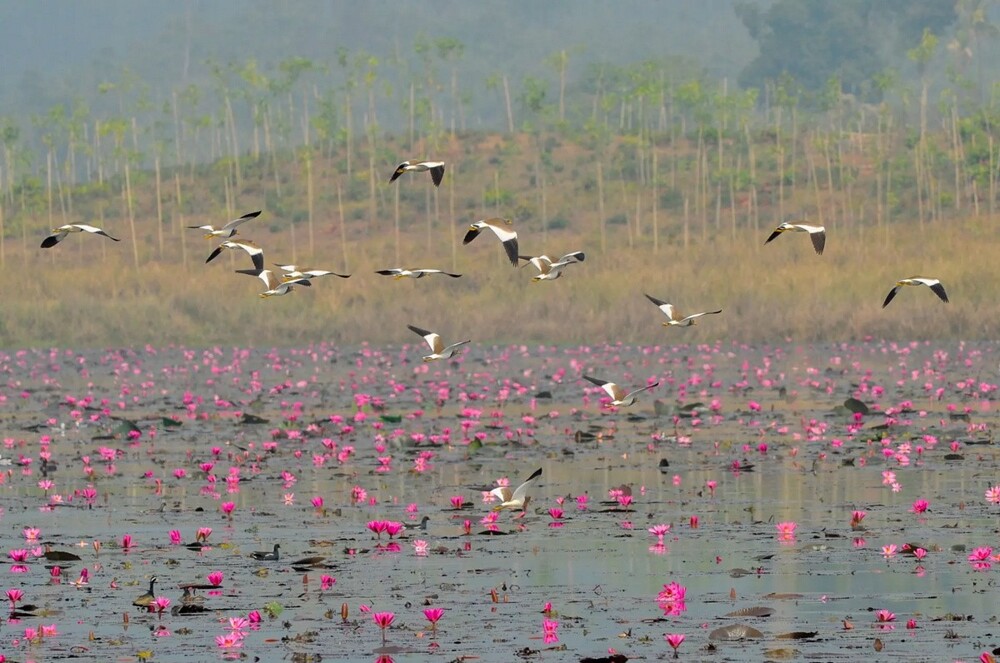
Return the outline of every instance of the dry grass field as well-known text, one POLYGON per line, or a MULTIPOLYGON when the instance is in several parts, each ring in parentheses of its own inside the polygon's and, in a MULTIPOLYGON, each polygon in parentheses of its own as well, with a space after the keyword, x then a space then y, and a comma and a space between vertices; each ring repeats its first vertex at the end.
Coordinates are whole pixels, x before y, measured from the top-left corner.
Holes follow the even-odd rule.
POLYGON ((562 140, 542 151, 532 137, 471 136, 454 138, 432 152, 450 165, 442 186, 435 190, 427 174, 408 174, 390 186, 386 180, 404 151, 386 142, 371 159, 356 155, 350 176, 341 161, 295 158, 272 173, 263 165, 247 167, 237 186, 224 164, 163 175, 158 213, 152 174, 134 176, 134 236, 118 184, 74 196, 72 213, 54 203, 52 223, 85 222, 102 226, 123 241, 75 235, 49 251, 37 248, 50 223, 48 212, 7 216, 0 271, 5 285, 0 341, 4 348, 49 346, 92 347, 144 344, 300 345, 322 340, 349 345, 418 343, 405 324, 438 330, 446 338, 471 338, 480 343, 641 344, 732 341, 759 343, 863 339, 989 339, 997 336, 1000 243, 989 215, 956 214, 921 224, 901 217, 878 223, 874 218, 873 185, 859 166, 848 198, 840 188, 821 190, 822 172, 786 188, 781 206, 785 215, 820 213, 829 230, 825 255, 815 255, 805 234, 786 234, 764 247, 763 241, 781 218, 777 204, 760 202, 751 215, 741 194, 732 206, 715 194, 699 208, 687 149, 658 148, 659 172, 644 183, 629 179, 629 145, 613 144, 598 159, 590 149, 562 140), (185 226, 224 221, 251 209, 264 209, 260 218, 243 226, 240 236, 264 246, 266 263, 285 262, 352 273, 351 279, 324 278, 283 298, 259 299, 260 281, 231 272, 251 265, 246 255, 223 255, 206 266, 204 260, 216 244, 185 226), (588 257, 554 282, 531 283, 533 268, 511 269, 495 237, 487 233, 468 246, 460 245, 469 221, 496 215, 512 218, 519 233, 521 254, 555 256, 582 249, 588 257), (684 311, 724 309, 693 327, 667 329, 643 292, 673 303, 684 311), (880 303, 896 279, 913 275, 941 278, 953 301, 945 306, 925 288, 906 288, 885 311, 880 303), (435 267, 462 272, 464 277, 396 281, 375 275, 373 270, 390 266, 435 267), (674 205, 663 205, 665 190, 674 195, 674 205))

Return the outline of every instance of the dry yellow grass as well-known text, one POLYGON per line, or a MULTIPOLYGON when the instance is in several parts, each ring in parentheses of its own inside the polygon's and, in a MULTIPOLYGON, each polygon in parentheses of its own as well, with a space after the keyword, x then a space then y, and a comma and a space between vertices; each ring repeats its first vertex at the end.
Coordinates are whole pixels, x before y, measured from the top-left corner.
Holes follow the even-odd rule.
MULTIPOLYGON (((681 215, 660 210, 660 248, 652 250, 651 193, 615 182, 606 185, 605 218, 628 213, 630 225, 607 224, 607 251, 603 253, 595 190, 583 181, 594 176, 577 151, 563 149, 547 191, 549 216, 567 219, 565 228, 549 229, 544 243, 537 188, 532 188, 531 143, 521 139, 478 150, 479 141, 453 142, 442 151, 457 181, 452 222, 449 182, 431 191, 423 179, 401 180, 400 266, 456 268, 464 277, 396 281, 375 275, 373 270, 396 265, 392 186, 379 179, 376 218, 370 219, 366 185, 347 198, 350 182, 329 164, 316 165, 321 187, 316 203, 315 249, 310 252, 305 221, 294 225, 294 244, 289 220, 269 211, 240 230, 266 248, 266 263, 285 261, 354 273, 351 279, 324 278, 283 298, 259 299, 260 281, 232 273, 232 269, 250 267, 245 255, 224 256, 205 266, 204 259, 215 245, 181 226, 223 220, 227 213, 216 201, 197 205, 202 213, 180 216, 168 197, 163 258, 151 220, 155 208, 146 189, 138 199, 141 269, 132 265, 132 237, 115 244, 91 237, 74 237, 46 252, 36 246, 48 223, 30 218, 29 246, 7 236, 3 267, 4 309, 0 325, 0 345, 90 347, 144 344, 298 345, 322 341, 344 344, 417 342, 405 324, 438 330, 446 337, 472 338, 477 342, 569 343, 804 342, 871 337, 901 339, 994 338, 998 307, 992 295, 1000 283, 992 262, 999 246, 990 218, 967 218, 917 226, 900 222, 881 227, 860 222, 845 228, 829 222, 826 254, 817 257, 804 235, 789 234, 764 247, 763 242, 773 225, 752 232, 743 218, 731 229, 727 210, 719 233, 693 222, 687 249, 683 248, 681 215), (511 269, 491 234, 461 247, 467 221, 494 214, 494 206, 485 202, 498 183, 512 200, 499 206, 501 214, 515 217, 523 254, 585 252, 588 258, 554 282, 530 283, 532 269, 511 269), (644 291, 688 311, 722 308, 724 312, 685 329, 662 328, 660 313, 643 296, 644 291), (916 274, 941 278, 953 301, 947 306, 923 289, 907 289, 884 311, 881 301, 896 279, 916 274), (347 247, 342 246, 334 182, 344 185, 347 247), (641 202, 641 237, 633 223, 637 193, 641 202)), ((239 210, 261 207, 269 177, 245 184, 239 210)), ((294 179, 284 185, 284 201, 301 201, 305 185, 294 179)), ((126 221, 109 217, 104 227, 120 232, 126 221)), ((187 195, 196 197, 198 182, 186 183, 187 195)), ((353 177, 364 185, 364 172, 353 177)))

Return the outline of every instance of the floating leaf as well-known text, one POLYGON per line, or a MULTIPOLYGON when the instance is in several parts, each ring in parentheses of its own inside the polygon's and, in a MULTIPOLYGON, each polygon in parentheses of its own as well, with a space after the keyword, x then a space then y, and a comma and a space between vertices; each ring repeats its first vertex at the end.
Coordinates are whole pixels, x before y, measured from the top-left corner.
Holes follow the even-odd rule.
POLYGON ((740 624, 736 624, 715 629, 708 636, 712 640, 737 641, 747 639, 754 639, 763 638, 763 632, 748 625, 740 624))
POLYGON ((764 653, 766 658, 774 660, 790 660, 798 657, 800 653, 798 650, 789 648, 779 648, 775 649, 767 650, 764 653))
POLYGON ((241 424, 250 425, 265 424, 269 423, 269 420, 262 417, 244 412, 240 421, 241 424))
POLYGON ((855 398, 851 397, 844 401, 844 407, 853 413, 865 415, 869 414, 869 407, 863 402, 855 398))
POLYGON ((172 418, 168 417, 161 417, 161 425, 166 428, 178 427, 182 426, 182 422, 172 418))
POLYGON ((818 632, 805 632, 797 631, 781 634, 776 636, 776 639, 787 640, 792 640, 809 639, 817 637, 818 632))
POLYGON ((754 606, 740 609, 726 614, 725 617, 739 617, 743 616, 756 617, 767 617, 773 614, 775 611, 771 608, 760 606, 754 606))
POLYGON ((383 414, 379 417, 382 422, 388 423, 392 423, 396 424, 401 423, 403 419, 403 415, 391 415, 383 414))

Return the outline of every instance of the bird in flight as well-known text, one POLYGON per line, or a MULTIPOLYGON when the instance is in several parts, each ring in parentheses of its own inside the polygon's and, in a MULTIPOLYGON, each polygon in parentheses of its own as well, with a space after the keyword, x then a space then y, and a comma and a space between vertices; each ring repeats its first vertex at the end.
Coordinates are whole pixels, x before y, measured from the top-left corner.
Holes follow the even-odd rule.
POLYGON ((332 271, 319 269, 303 269, 293 264, 281 265, 275 265, 284 272, 283 277, 284 280, 304 278, 308 279, 331 275, 343 278, 350 278, 351 274, 340 274, 332 271))
POLYGON ((697 313, 685 316, 678 311, 673 305, 662 301, 644 293, 646 297, 664 313, 668 320, 662 323, 663 326, 689 326, 697 324, 697 318, 707 315, 718 314, 722 312, 722 310, 709 311, 697 313))
POLYGON ((110 235, 103 230, 94 226, 83 224, 68 224, 52 229, 51 234, 44 239, 41 244, 41 248, 51 248, 63 240, 69 233, 76 232, 84 232, 103 236, 117 242, 120 240, 110 235))
POLYGON ((472 223, 463 240, 463 244, 470 244, 484 229, 488 228, 493 231, 500 240, 512 265, 517 268, 518 262, 518 241, 516 231, 511 229, 512 222, 508 219, 492 218, 472 223))
POLYGON ((526 260, 538 270, 539 274, 533 277, 531 281, 536 282, 547 280, 554 280, 558 278, 562 275, 562 269, 569 265, 584 261, 586 255, 581 251, 577 251, 565 255, 554 261, 547 255, 534 256, 518 256, 522 260, 526 260))
POLYGON ((824 226, 815 226, 803 224, 793 224, 785 222, 777 227, 763 244, 769 243, 782 233, 790 231, 795 232, 804 232, 808 233, 817 254, 822 255, 825 247, 826 234, 824 226))
POLYGON ((240 249, 244 251, 251 257, 255 270, 264 270, 264 263, 263 250, 251 241, 245 241, 225 240, 209 255, 205 262, 210 262, 220 254, 223 249, 240 249))
POLYGON ((441 337, 436 333, 425 330, 412 325, 407 325, 408 329, 423 337, 431 350, 431 354, 423 357, 423 361, 427 362, 435 360, 451 358, 456 352, 459 347, 470 342, 470 340, 466 340, 455 343, 448 346, 444 346, 441 337))
POLYGON ((425 268, 416 269, 398 268, 390 268, 386 269, 378 270, 375 273, 385 276, 391 276, 397 280, 406 277, 417 279, 422 278, 427 275, 434 274, 440 274, 454 278, 458 278, 463 275, 443 271, 439 269, 425 268))
POLYGON ((506 509, 526 511, 531 498, 527 493, 528 489, 533 481, 543 474, 540 467, 525 481, 521 484, 512 492, 509 486, 497 487, 489 492, 501 501, 497 506, 493 507, 493 511, 498 511, 506 509))
POLYGON ((431 177, 434 185, 439 186, 443 178, 446 164, 442 161, 423 161, 407 160, 398 165, 389 180, 390 183, 396 180, 405 172, 417 172, 430 171, 431 177))
POLYGON ((311 286, 311 281, 307 278, 301 277, 281 280, 271 270, 263 269, 255 269, 251 270, 235 270, 239 273, 259 277, 264 283, 267 289, 258 295, 263 298, 285 295, 292 291, 294 285, 311 286))
POLYGON ((198 226, 188 226, 189 229, 197 229, 207 231, 203 238, 208 239, 215 237, 219 237, 225 239, 231 238, 238 233, 237 227, 252 219, 257 218, 261 213, 260 209, 257 211, 248 213, 236 219, 230 221, 218 229, 209 224, 198 226))
POLYGON ((889 292, 883 302, 882 307, 883 309, 893 300, 900 289, 904 286, 918 286, 923 285, 928 286, 944 303, 950 303, 947 294, 941 282, 937 279, 927 278, 914 276, 898 280, 895 285, 889 292))
POLYGON ((592 383, 602 388, 612 399, 610 406, 631 406, 637 401, 636 394, 654 387, 658 386, 658 382, 645 386, 627 393, 620 386, 615 383, 603 380, 586 375, 581 376, 592 383))

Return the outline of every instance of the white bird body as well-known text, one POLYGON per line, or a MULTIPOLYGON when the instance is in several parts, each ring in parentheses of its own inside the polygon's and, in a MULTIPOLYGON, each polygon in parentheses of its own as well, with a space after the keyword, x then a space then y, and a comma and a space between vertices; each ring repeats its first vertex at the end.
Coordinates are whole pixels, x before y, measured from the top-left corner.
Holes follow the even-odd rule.
POLYGON ((408 160, 399 164, 390 178, 389 183, 394 181, 406 172, 419 172, 430 171, 434 186, 439 186, 443 178, 445 167, 445 162, 441 161, 424 161, 408 160))
POLYGON ((584 261, 586 255, 581 250, 564 255, 555 261, 547 255, 534 256, 519 256, 520 259, 525 260, 536 268, 540 273, 532 278, 533 283, 546 280, 554 280, 558 278, 562 275, 562 269, 569 265, 584 261))
POLYGON ((807 232, 809 235, 816 253, 822 255, 825 245, 825 241, 826 235, 824 226, 816 226, 804 224, 793 224, 785 222, 777 227, 765 241, 765 245, 770 242, 784 232, 807 232))
POLYGON ((950 303, 947 294, 941 282, 937 279, 914 276, 898 280, 895 285, 888 293, 881 307, 885 308, 894 298, 902 286, 918 286, 923 285, 928 286, 944 303, 950 303))
POLYGON ((450 358, 454 355, 459 347, 470 342, 470 340, 464 340, 444 347, 441 337, 436 333, 425 330, 412 325, 408 325, 408 329, 423 337, 431 350, 431 354, 422 357, 424 362, 450 358))
POLYGON ((244 251, 251 257, 255 270, 261 271, 264 270, 264 263, 263 250, 251 241, 245 241, 225 240, 209 255, 205 262, 210 262, 216 257, 225 249, 239 249, 244 251))
POLYGON ((63 240, 69 233, 76 232, 84 232, 92 234, 100 235, 117 242, 120 240, 110 235, 103 230, 97 227, 85 224, 66 224, 51 230, 51 234, 45 238, 41 244, 41 248, 50 248, 63 240))
POLYGON ((284 272, 283 276, 283 280, 304 278, 305 279, 316 278, 324 276, 333 275, 342 278, 349 278, 350 274, 346 275, 327 270, 317 269, 303 269, 293 264, 275 265, 284 272))
POLYGON ((612 399, 610 406, 629 406, 634 404, 637 400, 636 395, 641 392, 652 388, 658 386, 658 382, 645 386, 627 393, 620 386, 615 383, 583 375, 583 378, 596 385, 601 387, 612 399))
POLYGON ((506 509, 519 510, 525 511, 531 498, 527 494, 528 489, 533 481, 543 474, 540 467, 525 481, 521 484, 512 492, 509 486, 504 486, 493 489, 489 492, 501 501, 497 506, 493 507, 493 511, 498 511, 506 509))
POLYGON ((414 269, 404 268, 386 268, 388 269, 377 270, 375 273, 385 276, 391 276, 396 280, 407 277, 417 279, 422 278, 427 275, 434 274, 440 274, 455 278, 461 277, 461 274, 450 273, 439 269, 425 268, 414 269))
POLYGON ((248 221, 257 217, 261 214, 260 210, 254 212, 248 213, 236 219, 230 221, 218 229, 209 224, 197 226, 189 226, 190 229, 197 229, 206 231, 205 238, 210 239, 214 237, 219 237, 225 239, 231 238, 236 235, 238 226, 248 221))
POLYGON ((308 278, 302 277, 287 279, 279 279, 271 270, 263 269, 255 269, 251 270, 235 270, 239 273, 259 277, 264 283, 267 289, 258 295, 263 298, 285 295, 292 291, 294 285, 311 286, 311 282, 308 278))
POLYGON ((492 218, 472 223, 463 240, 463 244, 468 244, 476 238, 484 229, 488 228, 493 231, 500 240, 512 265, 517 268, 519 258, 518 251, 518 240, 516 231, 511 229, 512 222, 508 219, 492 218))
POLYGON ((706 315, 720 314, 723 310, 701 312, 685 316, 678 311, 673 305, 660 300, 644 293, 646 297, 660 309, 668 319, 666 322, 660 323, 664 326, 689 326, 697 324, 697 319, 706 315))

